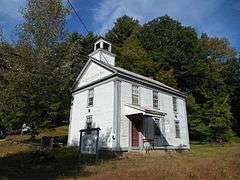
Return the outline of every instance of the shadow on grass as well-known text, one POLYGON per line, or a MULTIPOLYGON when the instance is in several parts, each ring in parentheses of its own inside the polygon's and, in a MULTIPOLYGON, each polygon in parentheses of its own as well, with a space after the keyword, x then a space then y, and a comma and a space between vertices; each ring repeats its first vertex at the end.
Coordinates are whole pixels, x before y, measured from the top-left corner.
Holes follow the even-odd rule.
MULTIPOLYGON (((96 164, 95 156, 87 155, 82 155, 80 156, 78 148, 55 148, 50 153, 46 153, 39 151, 34 151, 16 154, 1 158, 0 159, 0 178, 13 179, 54 179, 57 177, 70 177, 89 176, 92 174, 84 169, 84 165, 96 164)), ((99 154, 99 162, 109 160, 115 158, 116 154, 103 152, 99 154)))
POLYGON ((40 145, 41 143, 41 138, 46 137, 52 137, 54 138, 54 142, 57 143, 61 143, 65 145, 67 144, 67 140, 68 136, 66 135, 64 136, 44 136, 36 138, 30 138, 23 140, 19 141, 22 143, 29 144, 36 144, 40 145))

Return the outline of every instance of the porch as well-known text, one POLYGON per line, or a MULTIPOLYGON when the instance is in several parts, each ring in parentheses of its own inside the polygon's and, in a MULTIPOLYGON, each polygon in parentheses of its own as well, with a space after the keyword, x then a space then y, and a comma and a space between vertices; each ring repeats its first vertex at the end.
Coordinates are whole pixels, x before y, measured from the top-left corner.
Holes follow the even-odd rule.
POLYGON ((171 148, 166 138, 165 125, 165 117, 166 113, 164 113, 158 110, 143 107, 130 105, 125 105, 125 114, 126 116, 129 120, 130 127, 129 134, 129 145, 130 149, 134 150, 138 150, 146 148, 146 145, 150 144, 152 149, 162 149, 171 148))

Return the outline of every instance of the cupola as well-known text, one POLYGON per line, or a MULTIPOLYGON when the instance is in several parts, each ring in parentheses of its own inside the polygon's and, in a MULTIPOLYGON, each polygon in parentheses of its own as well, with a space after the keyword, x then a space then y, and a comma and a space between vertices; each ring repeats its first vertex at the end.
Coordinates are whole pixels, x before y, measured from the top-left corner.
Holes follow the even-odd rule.
POLYGON ((111 54, 112 47, 111 43, 110 43, 105 40, 101 38, 102 39, 100 39, 96 42, 94 44, 94 52, 92 52, 89 56, 96 59, 100 61, 102 61, 111 65, 115 66, 115 57, 116 55, 112 53, 111 54))

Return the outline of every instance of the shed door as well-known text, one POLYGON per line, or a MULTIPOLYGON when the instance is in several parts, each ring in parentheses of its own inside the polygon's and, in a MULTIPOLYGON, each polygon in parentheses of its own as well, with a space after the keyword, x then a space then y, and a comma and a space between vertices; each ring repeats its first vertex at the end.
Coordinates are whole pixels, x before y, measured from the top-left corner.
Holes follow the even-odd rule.
POLYGON ((132 146, 134 147, 138 147, 139 145, 139 134, 140 126, 140 122, 137 118, 136 120, 132 120, 132 146))

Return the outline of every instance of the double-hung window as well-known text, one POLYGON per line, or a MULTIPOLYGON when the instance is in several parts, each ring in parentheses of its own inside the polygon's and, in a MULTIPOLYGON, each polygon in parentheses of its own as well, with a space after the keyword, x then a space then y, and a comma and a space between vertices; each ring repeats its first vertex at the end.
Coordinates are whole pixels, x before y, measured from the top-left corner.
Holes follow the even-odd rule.
POLYGON ((158 95, 158 91, 153 90, 153 108, 158 109, 159 107, 159 102, 158 95))
POLYGON ((86 127, 87 129, 91 129, 92 127, 92 115, 90 115, 86 117, 86 127))
POLYGON ((139 86, 135 85, 132 85, 132 104, 135 105, 139 105, 139 86))
POLYGON ((166 135, 165 128, 165 118, 163 117, 161 117, 160 121, 161 119, 161 129, 162 135, 166 136, 164 135, 166 135))
POLYGON ((176 136, 174 137, 179 138, 180 138, 180 127, 179 122, 175 121, 175 130, 176 136))
POLYGON ((176 114, 177 113, 177 109, 178 111, 177 106, 177 98, 175 97, 172 98, 173 104, 173 110, 176 114))
POLYGON ((160 126, 160 119, 159 118, 155 118, 154 121, 154 135, 158 135, 157 136, 161 135, 160 126))
POLYGON ((94 89, 90 89, 88 92, 88 106, 93 106, 94 94, 94 89))

